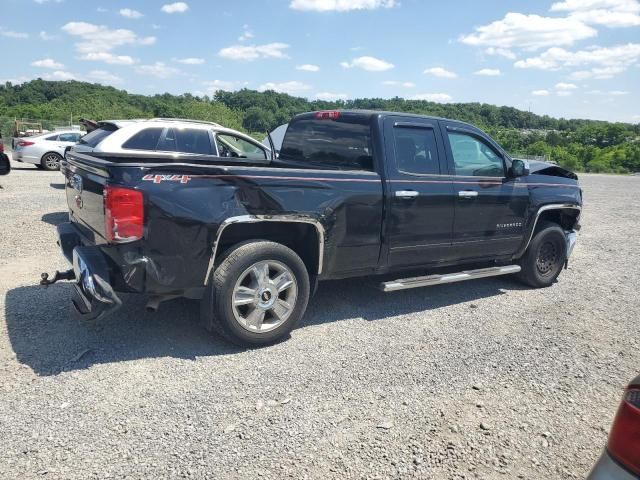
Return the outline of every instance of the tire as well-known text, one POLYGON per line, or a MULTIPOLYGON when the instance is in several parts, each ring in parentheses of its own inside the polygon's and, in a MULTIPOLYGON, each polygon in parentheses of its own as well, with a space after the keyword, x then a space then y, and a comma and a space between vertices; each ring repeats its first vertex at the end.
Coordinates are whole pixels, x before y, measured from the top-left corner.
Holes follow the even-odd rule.
POLYGON ((60 161, 62 160, 62 156, 54 152, 49 152, 42 156, 40 165, 42 169, 49 171, 56 171, 60 169, 60 161))
POLYGON ((563 229, 557 224, 549 222, 542 222, 537 229, 525 253, 519 262, 522 269, 518 276, 519 279, 526 284, 535 288, 542 288, 550 286, 554 283, 564 267, 566 260, 567 248, 565 236, 563 229))
POLYGON ((202 301, 201 307, 201 317, 206 327, 222 334, 227 339, 236 345, 253 347, 273 344, 287 337, 305 312, 310 294, 309 274, 303 262, 296 253, 284 245, 268 241, 249 241, 234 246, 225 253, 210 278, 208 290, 202 301))

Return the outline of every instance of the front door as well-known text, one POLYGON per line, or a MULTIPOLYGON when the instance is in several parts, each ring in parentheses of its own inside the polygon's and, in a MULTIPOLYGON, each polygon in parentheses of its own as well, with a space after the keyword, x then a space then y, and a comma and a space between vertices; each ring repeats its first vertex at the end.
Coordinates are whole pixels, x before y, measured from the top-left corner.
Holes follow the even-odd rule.
POLYGON ((388 266, 393 267, 411 266, 436 263, 443 260, 450 249, 454 212, 452 182, 442 176, 447 167, 445 153, 437 121, 426 119, 399 116, 385 118, 384 130, 385 148, 387 155, 387 212, 385 240, 388 246, 388 266))
POLYGON ((455 182, 454 194, 455 198, 455 214, 453 232, 453 248, 460 259, 486 258, 513 254, 521 243, 524 231, 524 220, 528 202, 528 190, 525 183, 521 182, 519 178, 508 178, 505 160, 494 144, 478 131, 464 128, 441 121, 445 147, 449 161, 449 170, 455 182))

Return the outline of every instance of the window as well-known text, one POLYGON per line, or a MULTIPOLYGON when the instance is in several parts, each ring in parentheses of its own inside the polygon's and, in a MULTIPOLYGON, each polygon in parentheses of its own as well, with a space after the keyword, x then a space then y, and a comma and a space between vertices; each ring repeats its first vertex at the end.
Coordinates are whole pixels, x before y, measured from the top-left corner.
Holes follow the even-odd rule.
POLYGON ((164 128, 160 127, 143 129, 128 140, 121 146, 125 149, 155 151, 164 128))
POLYGON ((119 128, 114 125, 108 124, 104 125, 97 129, 92 131, 81 137, 79 143, 94 148, 107 137, 119 128))
POLYGON ((505 172, 502 158, 490 147, 486 144, 470 135, 459 133, 449 133, 448 136, 454 161, 456 175, 465 176, 477 176, 504 177, 505 172))
POLYGON ((440 174, 435 133, 433 129, 429 128, 415 128, 395 127, 394 132, 395 144, 396 164, 398 171, 413 174, 440 174))
POLYGON ((168 128, 164 138, 160 140, 156 150, 162 151, 166 151, 205 155, 214 155, 208 130, 203 129, 181 128, 168 128))
POLYGON ((71 142, 76 143, 80 138, 81 134, 79 133, 67 133, 63 134, 60 134, 58 138, 59 141, 66 142, 71 142))
POLYGON ((285 135, 280 153, 280 160, 304 163, 314 167, 348 170, 373 170, 373 162, 369 118, 362 115, 348 115, 342 114, 335 120, 306 117, 290 123, 285 135))
POLYGON ((267 154, 264 149, 246 140, 231 134, 218 134, 216 138, 218 143, 219 153, 220 157, 230 157, 245 158, 253 160, 267 160, 267 154))
POLYGON ((58 135, 54 135, 52 136, 46 137, 45 140, 50 141, 57 141, 58 139, 58 135))

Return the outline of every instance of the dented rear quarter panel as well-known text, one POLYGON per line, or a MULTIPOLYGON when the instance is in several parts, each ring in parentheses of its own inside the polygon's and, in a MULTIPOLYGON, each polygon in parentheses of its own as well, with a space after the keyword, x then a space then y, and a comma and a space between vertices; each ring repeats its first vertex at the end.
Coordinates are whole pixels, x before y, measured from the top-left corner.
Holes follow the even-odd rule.
POLYGON ((144 192, 145 204, 145 239, 129 245, 101 246, 122 272, 125 285, 120 285, 121 289, 143 292, 166 293, 203 287, 220 225, 228 218, 242 216, 293 216, 318 220, 325 230, 323 277, 340 276, 355 271, 376 270, 380 253, 383 204, 382 181, 377 172, 304 170, 279 168, 166 164, 160 167, 133 168, 121 165, 109 167, 112 173, 109 183, 136 188, 144 192))

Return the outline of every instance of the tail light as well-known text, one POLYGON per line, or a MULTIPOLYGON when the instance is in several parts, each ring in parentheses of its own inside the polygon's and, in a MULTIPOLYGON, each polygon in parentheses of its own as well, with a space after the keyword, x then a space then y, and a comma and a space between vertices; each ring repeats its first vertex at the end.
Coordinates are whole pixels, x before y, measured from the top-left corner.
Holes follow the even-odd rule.
POLYGON ((17 146, 21 147, 25 147, 30 146, 35 144, 35 142, 27 141, 22 140, 24 141, 19 141, 17 144, 17 146))
POLYGON ((109 242, 116 243, 126 243, 139 240, 143 237, 144 223, 144 207, 143 196, 141 192, 136 190, 107 185, 104 190, 105 224, 106 238, 109 242))
POLYGON ((338 111, 319 111, 315 113, 315 118, 321 120, 336 120, 340 117, 340 112, 338 111))
POLYGON ((632 385, 626 391, 616 416, 609 436, 608 445, 608 450, 611 456, 630 471, 636 475, 640 475, 640 385, 632 385))

